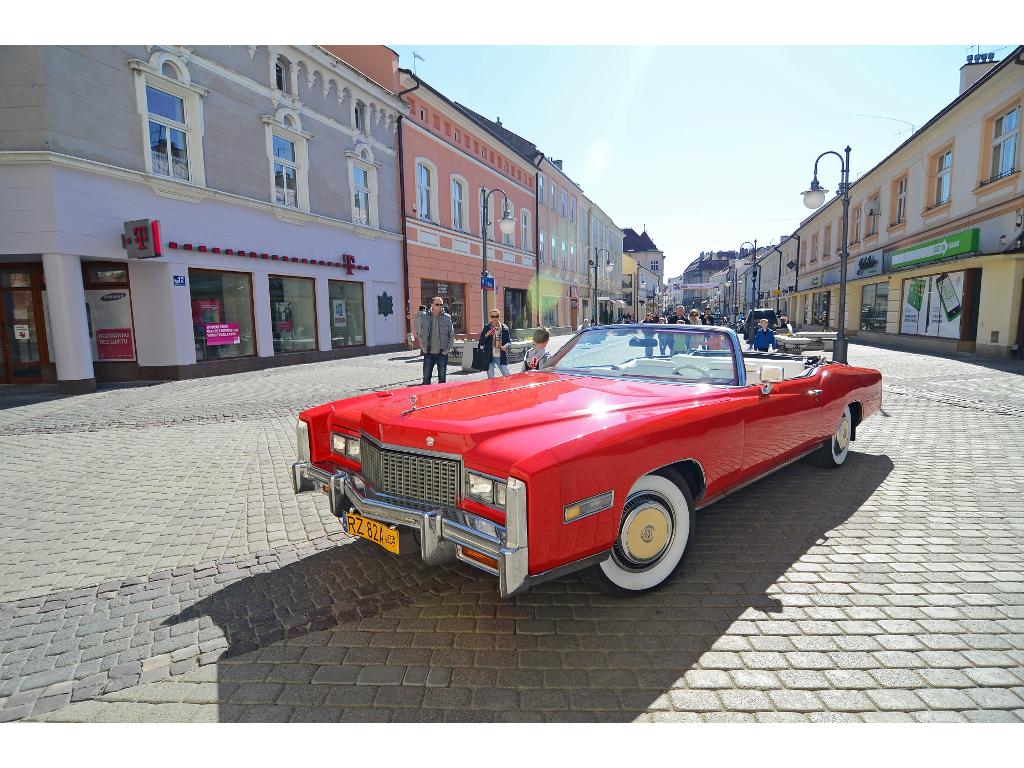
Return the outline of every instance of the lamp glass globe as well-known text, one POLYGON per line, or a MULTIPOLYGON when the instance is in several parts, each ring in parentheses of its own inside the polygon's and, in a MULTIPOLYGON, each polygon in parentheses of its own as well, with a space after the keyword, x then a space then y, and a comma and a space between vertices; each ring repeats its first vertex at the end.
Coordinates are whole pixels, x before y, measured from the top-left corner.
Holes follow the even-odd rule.
POLYGON ((506 209, 502 218, 499 222, 499 227, 501 232, 506 235, 510 235, 514 232, 516 223, 510 212, 506 209))
POLYGON ((806 207, 813 210, 821 207, 825 200, 827 190, 820 188, 807 191, 803 193, 803 201, 806 207))

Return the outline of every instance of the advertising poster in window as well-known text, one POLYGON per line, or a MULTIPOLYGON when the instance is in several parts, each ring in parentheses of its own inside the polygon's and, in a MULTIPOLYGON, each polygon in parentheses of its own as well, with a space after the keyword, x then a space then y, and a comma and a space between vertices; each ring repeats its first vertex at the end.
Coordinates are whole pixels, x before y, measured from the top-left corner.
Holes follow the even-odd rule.
POLYGON ((347 312, 345 299, 336 299, 332 301, 332 324, 334 328, 343 328, 347 327, 347 312))
POLYGON ((210 346, 233 345, 240 343, 240 329, 238 323, 206 323, 205 328, 206 345, 210 346))
POLYGON ((901 333, 953 339, 959 339, 963 296, 964 272, 954 272, 908 279, 904 281, 901 320, 901 333))
POLYGON ((130 298, 128 290, 90 289, 85 291, 91 346, 94 361, 109 361, 113 360, 130 361, 135 359, 133 336, 133 327, 130 298))

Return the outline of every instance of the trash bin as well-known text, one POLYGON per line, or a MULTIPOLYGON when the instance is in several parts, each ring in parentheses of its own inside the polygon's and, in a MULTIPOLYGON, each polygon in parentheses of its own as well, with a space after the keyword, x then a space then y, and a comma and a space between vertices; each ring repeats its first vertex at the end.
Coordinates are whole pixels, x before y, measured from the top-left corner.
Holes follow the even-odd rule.
POLYGON ((472 371, 473 352, 479 342, 475 339, 467 339, 457 343, 461 348, 461 362, 463 371, 472 371))

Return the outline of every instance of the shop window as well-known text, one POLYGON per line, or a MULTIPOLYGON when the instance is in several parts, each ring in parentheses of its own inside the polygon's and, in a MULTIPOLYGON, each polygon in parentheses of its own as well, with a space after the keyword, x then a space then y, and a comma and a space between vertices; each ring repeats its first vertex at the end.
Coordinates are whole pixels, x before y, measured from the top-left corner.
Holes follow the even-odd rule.
POLYGON ((456 334, 466 334, 465 307, 466 301, 465 284, 428 280, 421 280, 421 293, 424 303, 429 303, 429 299, 435 296, 440 297, 444 302, 444 310, 451 315, 454 328, 456 334))
POLYGON ((249 356, 255 353, 251 276, 246 273, 221 272, 206 270, 189 269, 190 294, 194 335, 197 362, 202 361, 249 356))
POLYGON ((269 277, 269 283, 271 318, 274 350, 275 354, 302 351, 309 351, 317 349, 316 314, 315 307, 315 282, 313 278, 269 277))
POLYGON ((831 293, 828 291, 813 293, 812 316, 812 321, 814 324, 828 327, 830 323, 830 301, 831 293))
POLYGON ((363 289, 360 283, 330 280, 328 284, 329 290, 332 348, 341 348, 365 344, 365 328, 363 294, 363 289))
POLYGON ((860 329, 865 331, 886 332, 889 282, 883 282, 864 286, 862 298, 860 329))
POLYGON ((133 319, 127 265, 119 263, 83 262, 83 280, 85 291, 87 322, 93 361, 132 361, 136 359, 134 340, 133 319))

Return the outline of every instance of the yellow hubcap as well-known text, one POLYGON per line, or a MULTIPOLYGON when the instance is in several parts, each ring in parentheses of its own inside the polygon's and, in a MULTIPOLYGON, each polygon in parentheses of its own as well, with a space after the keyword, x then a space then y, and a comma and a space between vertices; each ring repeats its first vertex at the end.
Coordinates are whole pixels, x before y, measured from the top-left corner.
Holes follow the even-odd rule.
POLYGON ((849 441, 850 430, 849 421, 844 417, 837 431, 836 437, 837 447, 840 452, 846 449, 849 441))
POLYGON ((651 506, 643 507, 631 514, 627 526, 622 533, 623 546, 628 557, 637 562, 645 562, 656 558, 667 546, 671 533, 671 526, 667 512, 659 506, 651 506))

